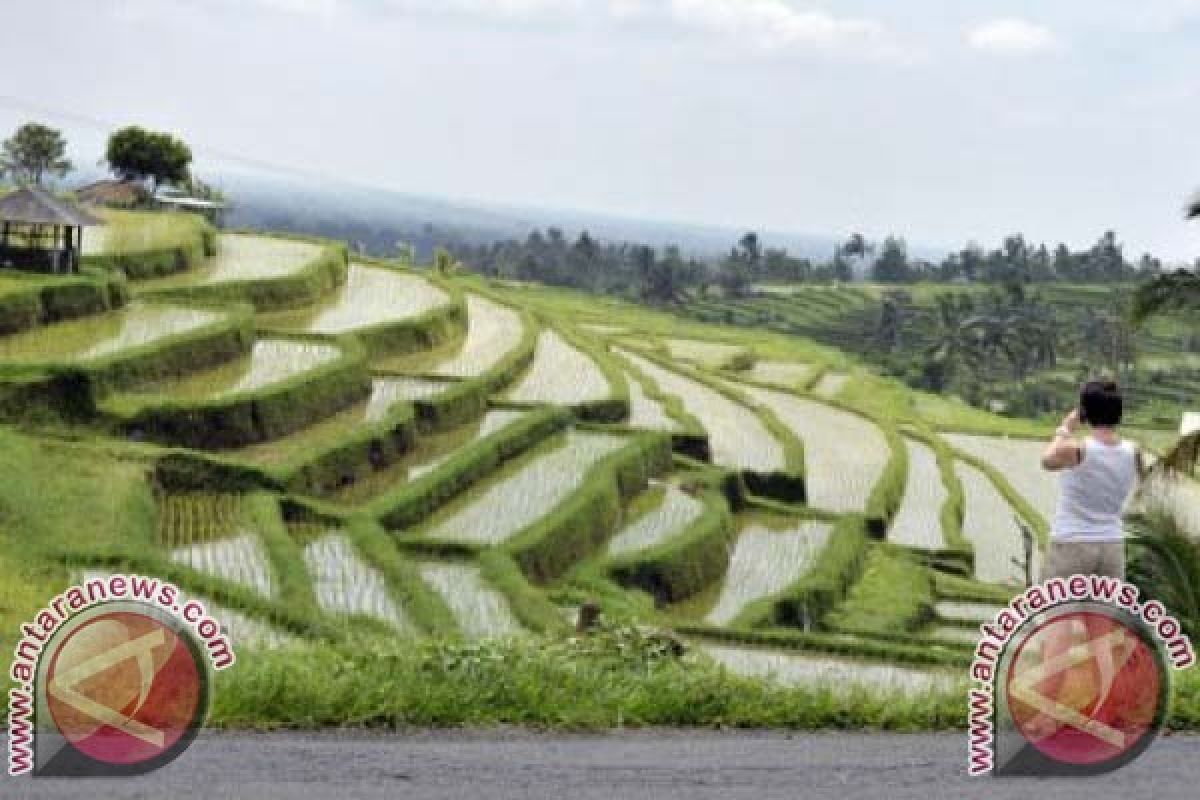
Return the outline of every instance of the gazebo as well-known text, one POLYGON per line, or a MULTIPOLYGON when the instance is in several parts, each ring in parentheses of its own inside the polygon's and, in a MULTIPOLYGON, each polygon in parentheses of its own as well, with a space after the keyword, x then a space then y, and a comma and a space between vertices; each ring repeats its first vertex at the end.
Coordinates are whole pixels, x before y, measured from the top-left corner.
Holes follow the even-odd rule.
POLYGON ((0 198, 0 267, 59 273, 73 273, 78 271, 82 247, 83 228, 103 224, 102 221, 71 203, 56 197, 41 188, 27 187, 12 192, 0 198))

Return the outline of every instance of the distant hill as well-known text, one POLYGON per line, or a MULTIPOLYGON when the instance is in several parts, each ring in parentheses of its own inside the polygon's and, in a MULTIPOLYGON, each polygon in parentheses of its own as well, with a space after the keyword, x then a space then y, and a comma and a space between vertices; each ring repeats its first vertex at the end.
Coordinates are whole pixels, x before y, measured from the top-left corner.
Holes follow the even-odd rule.
MULTIPOLYGON (((421 258, 426 258, 435 246, 451 243, 476 244, 526 236, 535 229, 558 227, 570 238, 585 230, 600 241, 635 242, 653 246, 678 245, 687 255, 705 259, 725 254, 747 229, 740 228, 625 218, 618 216, 570 210, 524 208, 472 201, 460 201, 405 193, 313 178, 227 171, 206 176, 229 195, 233 206, 227 219, 229 226, 312 232, 350 241, 375 254, 394 253, 398 240, 415 244, 421 258)), ((786 248, 789 252, 815 259, 829 258, 842 238, 835 236, 759 231, 765 246, 786 248)), ((938 251, 922 248, 915 255, 940 255, 938 251)))

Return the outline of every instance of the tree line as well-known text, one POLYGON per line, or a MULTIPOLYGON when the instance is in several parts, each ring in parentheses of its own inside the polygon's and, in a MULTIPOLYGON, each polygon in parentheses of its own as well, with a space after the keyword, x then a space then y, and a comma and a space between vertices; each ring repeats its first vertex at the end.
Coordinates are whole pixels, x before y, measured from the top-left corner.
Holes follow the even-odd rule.
POLYGON ((1163 273, 1162 261, 1146 254, 1135 263, 1127 259, 1114 231, 1105 232, 1092 247, 1076 251, 1061 243, 1051 249, 1044 243, 1034 245, 1019 233, 1005 238, 998 248, 987 250, 973 243, 936 261, 912 258, 903 238, 890 236, 877 246, 858 233, 851 236, 823 261, 792 255, 784 248, 765 247, 755 232, 743 234, 724 257, 704 259, 683 255, 679 247, 655 248, 635 243, 602 243, 585 231, 572 240, 559 227, 532 231, 525 240, 511 239, 482 245, 452 244, 455 256, 476 271, 492 276, 629 296, 656 304, 670 304, 683 299, 690 290, 706 292, 714 287, 733 296, 748 294, 756 283, 842 283, 862 279, 888 284, 937 283, 1030 284, 1060 282, 1085 283, 1126 282, 1163 273))

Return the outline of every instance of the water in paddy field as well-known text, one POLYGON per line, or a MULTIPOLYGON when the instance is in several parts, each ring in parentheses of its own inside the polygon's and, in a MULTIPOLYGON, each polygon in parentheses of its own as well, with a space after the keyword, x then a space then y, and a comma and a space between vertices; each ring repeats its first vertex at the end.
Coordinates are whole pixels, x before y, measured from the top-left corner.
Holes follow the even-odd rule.
POLYGON ((1053 520, 1059 493, 1059 481, 1047 475, 1040 464, 1045 442, 1034 440, 967 434, 945 433, 942 437, 956 448, 996 469, 1015 490, 1047 521, 1053 520))
POLYGON ((663 543, 675 535, 684 533, 704 512, 704 503, 673 484, 653 486, 649 491, 660 494, 658 502, 648 511, 625 525, 609 542, 609 554, 615 556, 643 550, 663 543))
POLYGON ((609 434, 571 431, 552 450, 536 452, 522 459, 483 489, 453 503, 446 512, 438 514, 436 520, 422 532, 431 538, 496 545, 550 512, 581 486, 589 469, 606 456, 621 448, 627 441, 621 437, 609 434))
POLYGON ((217 322, 226 316, 219 312, 148 304, 133 304, 123 309, 93 316, 79 318, 0 337, 0 360, 18 363, 84 362, 117 354, 167 337, 189 332, 217 322))
POLYGON ((753 411, 706 385, 660 366, 655 362, 626 350, 616 350, 618 354, 658 386, 661 391, 678 398, 688 413, 697 418, 709 435, 714 463, 729 468, 763 472, 782 471, 787 467, 783 447, 753 411))
MULTIPOLYGON (((1025 584, 1025 548, 1023 536, 1016 520, 1016 512, 983 471, 961 461, 955 461, 955 470, 964 491, 964 514, 962 524, 962 534, 972 544, 975 555, 975 578, 983 582, 1005 584, 1025 584)), ((1036 581, 1040 574, 1041 554, 1035 543, 1033 554, 1032 576, 1036 581)))
POLYGON ((337 345, 286 339, 261 339, 255 343, 249 356, 237 359, 215 368, 189 374, 183 377, 138 387, 135 393, 166 394, 176 398, 192 398, 213 397, 247 391, 282 382, 335 360, 343 354, 337 345))
POLYGON ((332 298, 308 311, 290 314, 299 323, 298 328, 312 333, 335 334, 415 317, 450 302, 449 294, 423 278, 389 269, 353 263, 349 266, 346 284, 338 290, 332 298))
POLYGON ((888 531, 888 540, 898 544, 921 549, 938 550, 947 547, 940 516, 942 508, 948 499, 949 493, 943 483, 936 455, 929 446, 911 439, 904 439, 908 455, 909 471, 901 505, 888 531))
POLYGON ((810 521, 795 521, 786 525, 753 523, 743 527, 738 536, 718 599, 706 618, 708 622, 719 625, 728 624, 753 601, 779 593, 798 581, 809 570, 828 539, 832 529, 830 523, 810 521))
POLYGON ((630 412, 629 425, 649 430, 670 431, 678 430, 679 426, 667 413, 665 407, 658 401, 649 396, 639 381, 633 375, 626 375, 626 381, 629 388, 630 402, 630 412))
POLYGON ((955 675, 937 671, 862 662, 844 658, 708 644, 698 645, 699 650, 732 672, 743 676, 765 678, 782 685, 815 688, 826 688, 842 694, 856 691, 895 691, 910 694, 918 694, 955 687, 959 681, 955 675))
POLYGON ((572 405, 604 400, 612 394, 612 389, 602 371, 590 357, 570 345, 556 331, 546 330, 539 335, 534 361, 505 397, 512 402, 572 405))
POLYGON ((736 345, 698 340, 684 339, 667 339, 665 343, 672 358, 695 363, 701 366, 712 368, 719 368, 731 361, 734 357, 747 352, 744 348, 736 345))
POLYGON ((427 372, 440 376, 469 378, 481 375, 495 366, 519 345, 524 333, 524 324, 519 313, 505 306, 477 294, 467 294, 466 301, 468 324, 466 338, 454 354, 435 363, 427 372))
POLYGON ((790 362, 768 361, 757 361, 751 368, 744 373, 746 378, 759 383, 775 385, 785 388, 795 388, 807 382, 812 375, 814 367, 809 364, 790 362))
POLYGON ((321 256, 322 248, 312 243, 250 234, 223 234, 218 237, 218 253, 196 269, 170 276, 141 282, 142 286, 154 289, 193 285, 208 285, 244 280, 278 278, 297 272, 321 256))
POLYGON ((252 589, 266 597, 274 596, 277 588, 273 579, 270 563, 258 533, 247 532, 232 537, 173 548, 170 560, 217 577, 252 589))
POLYGON ((804 444, 808 504, 816 508, 838 512, 863 511, 875 486, 882 476, 891 455, 887 441, 879 427, 864 417, 832 407, 820 402, 777 391, 747 387, 743 391, 755 402, 772 411, 804 444))
POLYGON ((521 632, 521 628, 503 595, 485 583, 478 567, 466 564, 434 562, 421 563, 420 570, 422 579, 441 596, 443 600, 450 608, 462 632, 469 638, 478 638, 513 635, 521 632))
POLYGON ((322 535, 305 545, 303 556, 319 606, 326 611, 344 614, 362 614, 381 619, 401 632, 413 631, 413 625, 393 601, 382 573, 362 559, 347 536, 336 530, 322 535))

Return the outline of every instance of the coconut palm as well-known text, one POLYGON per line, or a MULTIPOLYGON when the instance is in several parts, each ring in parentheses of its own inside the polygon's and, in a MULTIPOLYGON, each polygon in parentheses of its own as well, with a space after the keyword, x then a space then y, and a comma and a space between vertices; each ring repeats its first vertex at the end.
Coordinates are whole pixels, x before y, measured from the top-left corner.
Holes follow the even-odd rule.
POLYGON ((1179 528, 1177 522, 1169 515, 1157 513, 1149 515, 1134 515, 1127 520, 1127 529, 1131 535, 1129 578, 1142 590, 1145 596, 1154 598, 1165 604, 1179 620, 1190 637, 1200 634, 1200 544, 1179 528))

